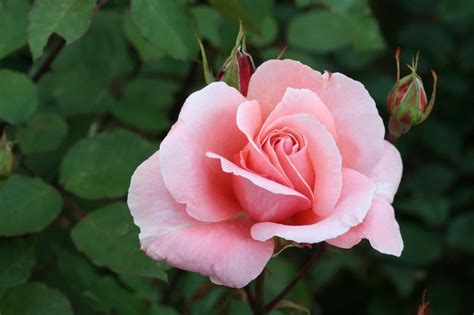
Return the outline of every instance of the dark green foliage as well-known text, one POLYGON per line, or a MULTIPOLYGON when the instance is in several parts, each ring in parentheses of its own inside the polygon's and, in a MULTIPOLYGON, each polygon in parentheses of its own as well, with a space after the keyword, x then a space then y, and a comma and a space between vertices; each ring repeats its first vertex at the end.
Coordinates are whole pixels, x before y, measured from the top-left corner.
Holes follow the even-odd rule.
MULTIPOLYGON (((386 118, 385 99, 395 80, 394 52, 398 45, 402 51, 402 64, 410 63, 412 55, 421 50, 419 70, 428 93, 432 92, 430 69, 435 69, 439 77, 438 97, 430 119, 401 138, 397 144, 404 158, 404 177, 394 205, 405 243, 405 250, 400 258, 384 256, 371 249, 366 240, 350 251, 329 247, 312 270, 292 291, 281 308, 271 311, 272 315, 303 314, 306 308, 314 314, 395 315, 414 315, 426 288, 431 315, 452 315, 471 314, 474 310, 474 142, 473 72, 474 68, 474 0, 194 0, 0 0, 0 133, 8 126, 8 141, 19 141, 13 148, 17 163, 15 174, 0 182, 0 315, 103 315, 252 314, 240 291, 213 285, 203 276, 174 269, 153 261, 140 251, 138 233, 125 202, 131 174, 138 165, 157 149, 161 140, 174 122, 186 97, 204 84, 195 34, 203 40, 209 60, 215 71, 222 65, 234 43, 240 19, 248 30, 247 47, 258 65, 269 58, 276 58, 284 46, 289 45, 284 57, 298 60, 320 71, 328 70, 341 72, 363 82, 375 100, 381 114, 386 118)), ((267 302, 288 283, 309 257, 309 249, 291 248, 270 261, 266 272, 265 295, 267 302)))

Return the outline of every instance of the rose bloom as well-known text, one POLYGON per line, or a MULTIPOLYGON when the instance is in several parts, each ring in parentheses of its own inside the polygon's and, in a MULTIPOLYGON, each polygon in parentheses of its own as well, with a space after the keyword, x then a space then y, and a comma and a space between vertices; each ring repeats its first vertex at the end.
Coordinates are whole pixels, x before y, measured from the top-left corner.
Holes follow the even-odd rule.
POLYGON ((351 248, 365 238, 379 252, 399 256, 404 246, 391 204, 401 179, 402 165, 400 154, 394 146, 384 140, 384 125, 373 100, 362 84, 340 73, 320 73, 294 60, 270 60, 261 65, 251 77, 247 97, 222 82, 212 83, 189 96, 182 108, 179 118, 154 155, 140 165, 132 177, 128 201, 135 223, 139 227, 142 250, 156 260, 162 260, 176 267, 209 276, 212 282, 238 288, 245 286, 259 275, 273 254, 275 237, 302 243, 326 242, 340 248, 351 248))

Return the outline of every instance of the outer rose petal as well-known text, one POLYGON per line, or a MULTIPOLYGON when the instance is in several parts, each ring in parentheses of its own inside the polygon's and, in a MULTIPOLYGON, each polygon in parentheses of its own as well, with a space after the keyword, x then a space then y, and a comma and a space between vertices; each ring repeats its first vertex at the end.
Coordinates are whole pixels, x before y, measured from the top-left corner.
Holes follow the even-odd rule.
POLYGON ((257 100, 261 105, 263 118, 267 117, 280 101, 288 87, 311 90, 317 94, 332 114, 337 132, 337 142, 343 157, 344 166, 366 174, 376 165, 383 155, 383 147, 384 127, 383 122, 378 113, 373 100, 362 84, 338 73, 324 75, 296 61, 290 60, 270 60, 258 67, 250 80, 249 89, 247 98, 257 100))
POLYGON ((179 203, 187 204, 186 211, 194 218, 205 221, 220 221, 230 217, 241 210, 232 192, 232 186, 229 175, 221 172, 218 164, 205 156, 206 151, 215 152, 225 157, 232 157, 242 149, 246 143, 244 135, 238 130, 235 120, 238 105, 246 100, 237 90, 221 82, 211 84, 189 96, 184 104, 177 122, 161 144, 160 151, 161 168, 165 184, 174 199, 179 203))
POLYGON ((399 226, 395 218, 393 207, 384 199, 376 197, 373 201, 372 205, 366 217, 362 223, 354 227, 346 233, 336 238, 326 241, 335 246, 343 248, 350 248, 359 243, 364 238, 368 239, 372 247, 382 253, 400 256, 403 249, 403 241, 401 237, 399 226))
POLYGON ((297 191, 266 178, 243 169, 233 163, 218 155, 208 152, 207 156, 211 158, 220 160, 223 172, 234 174, 233 180, 235 193, 245 211, 251 215, 256 221, 282 221, 297 212, 311 207, 311 201, 306 197, 297 191))
POLYGON ((365 217, 371 205, 375 192, 375 186, 372 180, 362 174, 350 169, 343 169, 343 187, 340 199, 334 211, 327 217, 322 219, 318 222, 313 224, 293 226, 268 222, 258 223, 253 226, 251 230, 251 234, 254 239, 264 241, 276 236, 289 240, 305 243, 315 243, 334 238, 345 233, 352 227, 361 223, 365 217))
POLYGON ((369 177, 375 181, 376 185, 376 191, 378 196, 383 198, 390 203, 392 203, 401 180, 403 167, 401 156, 397 149, 392 144, 385 140, 385 145, 384 154, 382 158, 376 166, 369 174, 369 177))
POLYGON ((260 274, 273 253, 273 240, 262 242, 253 240, 250 236, 251 221, 243 218, 213 223, 200 222, 187 215, 183 205, 178 204, 167 191, 162 178, 158 154, 156 153, 138 168, 133 175, 128 198, 128 203, 135 221, 141 230, 140 237, 143 250, 154 259, 163 260, 173 266, 205 275, 210 277, 213 282, 239 288, 246 285, 260 274))
POLYGON ((325 87, 320 86, 316 88, 317 93, 328 107, 332 114, 335 122, 338 135, 337 141, 343 157, 344 166, 357 170, 366 174, 377 164, 383 155, 384 145, 384 136, 385 130, 383 122, 379 115, 374 101, 361 83, 350 78, 340 73, 330 74, 326 73, 327 83, 325 87))

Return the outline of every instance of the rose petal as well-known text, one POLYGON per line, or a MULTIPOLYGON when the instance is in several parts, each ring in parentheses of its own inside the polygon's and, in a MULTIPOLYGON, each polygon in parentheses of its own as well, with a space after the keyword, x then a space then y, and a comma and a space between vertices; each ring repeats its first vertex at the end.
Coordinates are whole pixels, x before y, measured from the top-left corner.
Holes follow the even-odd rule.
POLYGON ((172 197, 166 188, 162 179, 158 152, 156 152, 139 166, 134 173, 132 177, 128 195, 128 204, 136 225, 140 227, 140 240, 144 242, 151 237, 156 238, 187 225, 194 224, 195 220, 190 217, 185 210, 185 206, 176 202, 172 197))
MULTIPOLYGON (((290 159, 289 155, 285 153, 284 144, 285 143, 281 142, 276 145, 276 154, 278 158, 280 164, 284 170, 285 173, 293 184, 295 190, 301 193, 306 196, 310 200, 314 200, 314 197, 312 189, 309 185, 309 183, 314 184, 313 182, 307 182, 300 171, 290 159)), ((302 155, 302 157, 306 157, 306 161, 298 161, 301 162, 305 162, 309 167, 311 164, 307 155, 307 154, 302 155)), ((302 171, 307 171, 306 166, 302 171)), ((314 172, 312 172, 313 178, 314 180, 314 172)), ((306 148, 303 149, 306 151, 306 148)))
POLYGON ((349 78, 342 74, 338 73, 324 75, 296 61, 290 60, 270 60, 258 67, 251 79, 247 98, 257 100, 261 106, 264 120, 273 111, 289 87, 299 89, 308 89, 316 93, 332 114, 337 134, 337 142, 343 158, 344 166, 355 169, 366 174, 376 165, 383 155, 383 147, 384 129, 383 122, 378 113, 373 100, 362 84, 349 78))
POLYGON ((365 217, 370 207, 375 191, 375 186, 372 180, 362 174, 350 169, 343 169, 343 187, 340 199, 336 207, 335 211, 325 218, 321 218, 320 221, 313 224, 294 226, 268 222, 256 223, 251 230, 251 234, 254 239, 264 241, 276 236, 297 242, 306 243, 315 243, 334 238, 346 232, 352 227, 361 223, 365 217))
POLYGON ((243 209, 253 217, 256 221, 282 221, 297 212, 311 207, 311 201, 306 197, 300 193, 288 187, 243 169, 223 157, 213 153, 209 152, 206 155, 211 158, 220 160, 223 171, 234 175, 233 180, 235 193, 243 209))
POLYGON ((200 222, 188 216, 183 205, 177 204, 167 190, 162 179, 158 154, 156 153, 137 169, 132 178, 128 199, 128 203, 136 224, 141 228, 140 237, 143 250, 154 259, 163 260, 175 267, 203 274, 210 277, 213 282, 233 287, 240 288, 246 285, 260 274, 273 253, 273 240, 262 242, 254 240, 250 237, 250 228, 252 223, 247 219, 237 219, 214 223, 200 222))
POLYGON ((313 188, 314 199, 313 206, 315 213, 321 216, 327 216, 333 211, 341 193, 342 181, 342 176, 341 172, 342 164, 341 157, 337 146, 332 136, 325 127, 313 116, 309 114, 295 114, 293 115, 280 117, 266 127, 268 128, 262 132, 262 137, 271 130, 286 127, 296 129, 307 138, 307 152, 315 174, 315 184, 313 188))
POLYGON ((377 195, 392 203, 401 180, 403 167, 401 156, 397 149, 389 142, 385 141, 384 154, 382 158, 372 171, 369 173, 369 177, 375 181, 377 195))
POLYGON ((194 218, 205 221, 219 221, 231 217, 240 210, 232 191, 232 184, 228 175, 220 171, 218 164, 205 156, 205 152, 212 151, 227 157, 232 157, 242 149, 246 143, 246 139, 236 126, 235 119, 238 105, 246 99, 236 90, 221 82, 211 84, 189 96, 182 108, 178 121, 160 145, 160 159, 162 163, 162 171, 165 184, 173 197, 177 202, 187 204, 186 211, 194 218))
POLYGON ((384 145, 384 136, 385 130, 383 122, 379 115, 374 101, 361 83, 350 78, 340 73, 336 73, 332 74, 326 73, 327 83, 325 86, 320 86, 316 87, 316 92, 327 106, 331 112, 335 122, 338 135, 337 142, 342 154, 344 167, 351 168, 367 174, 379 161, 383 155, 384 145))
POLYGON ((209 277, 215 283, 237 288, 241 288, 245 286, 259 275, 273 254, 273 240, 262 242, 253 240, 249 234, 251 220, 240 219, 193 226, 167 234, 153 242, 145 249, 147 254, 155 259, 162 260, 178 268, 200 273, 209 277))
POLYGON ((259 146, 254 141, 262 125, 260 106, 257 101, 249 101, 241 104, 238 109, 236 122, 238 127, 244 134, 246 136, 249 143, 246 148, 248 149, 247 156, 245 160, 245 166, 249 169, 261 175, 272 179, 282 184, 286 185, 290 184, 288 178, 283 174, 281 170, 272 163, 259 146))
POLYGON ((351 248, 360 242, 363 238, 368 239, 372 247, 382 253, 396 256, 400 256, 404 246, 400 231, 399 226, 395 218, 393 207, 384 199, 376 197, 373 201, 372 205, 367 215, 362 223, 352 228, 346 233, 334 239, 328 240, 328 243, 341 248, 351 248))
POLYGON ((307 89, 301 89, 287 88, 286 91, 281 100, 270 114, 264 124, 263 129, 277 119, 281 117, 294 114, 305 113, 310 114, 322 123, 335 138, 337 134, 333 118, 331 113, 324 103, 321 100, 317 94, 307 89))
POLYGON ((267 118, 281 100, 288 87, 297 88, 306 88, 312 90, 318 85, 324 84, 325 80, 320 73, 297 61, 289 60, 269 60, 260 65, 252 76, 249 85, 247 99, 252 100, 257 100, 261 107, 263 120, 267 118))

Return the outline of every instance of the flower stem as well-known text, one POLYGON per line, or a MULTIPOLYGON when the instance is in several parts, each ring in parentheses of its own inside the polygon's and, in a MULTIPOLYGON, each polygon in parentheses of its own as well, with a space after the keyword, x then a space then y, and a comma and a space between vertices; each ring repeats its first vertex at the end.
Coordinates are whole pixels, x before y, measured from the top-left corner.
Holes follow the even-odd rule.
POLYGON ((320 257, 323 251, 323 245, 318 245, 318 246, 308 262, 306 264, 300 271, 293 279, 274 299, 264 306, 264 314, 272 310, 280 301, 286 297, 289 293, 304 277, 312 267, 316 263, 320 257))
POLYGON ((247 300, 254 314, 257 312, 256 306, 255 299, 251 291, 250 285, 249 285, 245 287, 244 286, 244 290, 246 294, 247 300))
POLYGON ((255 301, 256 306, 256 310, 255 314, 258 315, 263 315, 266 313, 265 310, 265 305, 264 286, 264 282, 266 269, 265 271, 265 268, 257 279, 256 284, 255 291, 256 303, 255 301))

